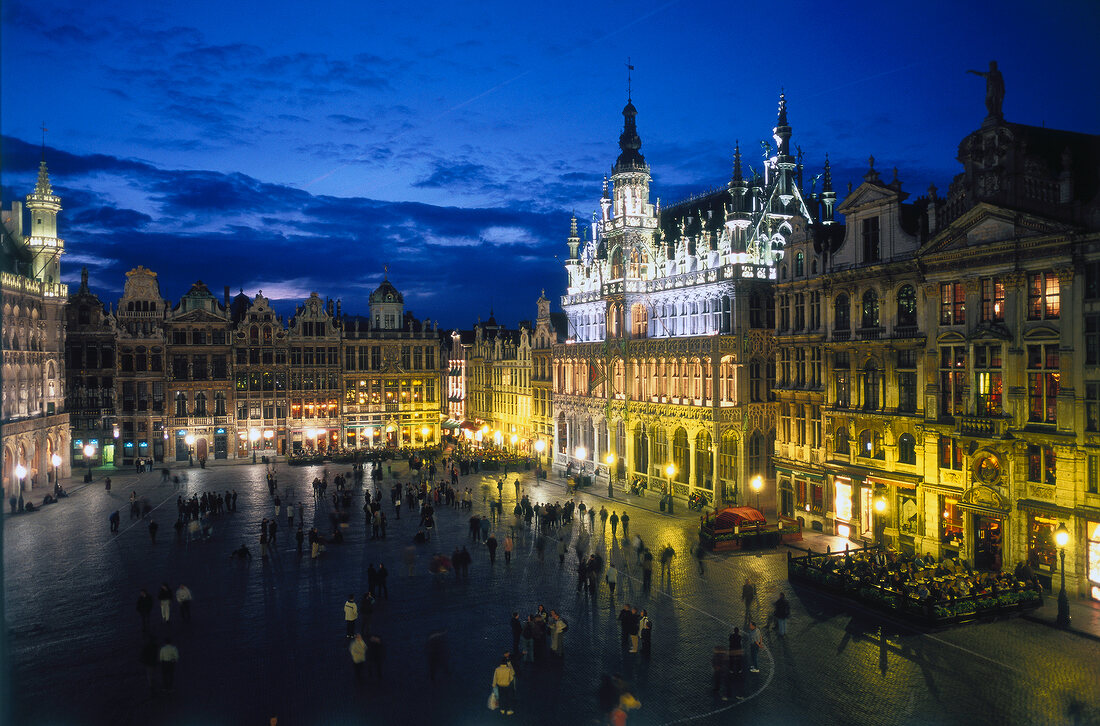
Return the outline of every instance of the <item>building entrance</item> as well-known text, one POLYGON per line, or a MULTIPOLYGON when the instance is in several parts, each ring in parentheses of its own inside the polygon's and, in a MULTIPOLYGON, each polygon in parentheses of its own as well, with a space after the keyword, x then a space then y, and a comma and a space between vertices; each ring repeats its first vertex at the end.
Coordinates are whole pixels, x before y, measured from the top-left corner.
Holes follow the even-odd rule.
POLYGON ((1003 538, 1002 519, 985 515, 974 514, 974 526, 975 538, 974 565, 977 570, 1000 571, 1002 566, 1002 542, 1003 538))

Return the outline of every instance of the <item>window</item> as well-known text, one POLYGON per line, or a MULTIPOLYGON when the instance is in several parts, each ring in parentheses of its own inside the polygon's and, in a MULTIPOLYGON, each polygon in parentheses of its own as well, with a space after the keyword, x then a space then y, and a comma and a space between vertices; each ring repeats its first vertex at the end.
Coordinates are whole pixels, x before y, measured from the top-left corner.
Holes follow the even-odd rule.
POLYGON ((849 439, 847 430, 844 426, 837 429, 835 436, 835 453, 841 455, 849 455, 849 439))
POLYGON ((849 299, 847 295, 843 293, 837 296, 834 305, 834 329, 846 331, 850 329, 850 312, 849 299))
POLYGON ((861 221, 861 232, 863 252, 863 263, 879 262, 880 258, 880 250, 879 217, 868 218, 861 221))
POLYGON ((215 392, 215 407, 214 416, 226 416, 226 397, 224 392, 215 392))
POLYGON ((188 361, 186 356, 178 355, 173 356, 173 378, 184 380, 188 378, 188 361))
POLYGON ((1100 299, 1100 261, 1092 261, 1085 263, 1084 286, 1084 295, 1085 299, 1100 299))
POLYGON ((1028 481, 1050 485, 1056 485, 1056 461, 1052 447, 1033 445, 1029 445, 1027 449, 1028 463, 1028 481))
POLYGON ((810 330, 816 330, 820 329, 821 323, 821 293, 813 290, 810 294, 809 327, 810 330))
POLYGON ((879 410, 881 407, 881 385, 882 377, 881 372, 874 361, 868 361, 863 370, 863 410, 879 410))
POLYGON ((801 331, 805 329, 805 295, 801 293, 794 294, 794 331, 801 331))
POLYGON ((884 451, 881 445, 881 435, 871 429, 860 432, 860 445, 857 455, 865 458, 884 459, 884 451))
POLYGON ((195 405, 194 414, 197 416, 206 416, 207 414, 206 397, 204 393, 200 392, 195 395, 195 405))
POLYGON ((834 369, 834 375, 836 390, 836 407, 841 408, 848 408, 850 404, 850 365, 847 351, 836 353, 834 369))
POLYGON ((787 295, 780 295, 778 298, 779 312, 779 320, 778 331, 786 331, 790 329, 790 297, 787 295))
POLYGON ((193 356, 192 361, 192 376, 194 380, 206 380, 208 377, 207 362, 206 356, 193 356))
POLYGON ((904 285, 899 291, 897 297, 897 317, 896 326, 900 328, 911 327, 916 327, 917 323, 916 304, 916 291, 914 285, 904 285))
POLYGON ((1057 344, 1027 345, 1028 361, 1028 372, 1029 421, 1043 423, 1057 423, 1057 400, 1060 376, 1059 369, 1059 353, 1057 344))
POLYGON ((371 370, 381 370, 381 346, 372 346, 370 352, 370 366, 371 370))
POLYGON ((911 434, 905 433, 900 436, 898 440, 898 459, 899 463, 912 465, 916 463, 915 440, 911 434))
POLYGON ((939 439, 939 467, 943 469, 959 470, 963 470, 963 449, 958 440, 942 435, 939 439))
POLYGON ((753 292, 750 296, 749 323, 751 328, 758 329, 764 327, 765 313, 765 307, 768 303, 764 295, 758 292, 753 292))
POLYGON ((804 275, 804 255, 802 252, 798 252, 795 257, 794 273, 795 277, 800 277, 804 275))
POLYGON ((879 324, 879 307, 877 295, 874 290, 868 289, 863 295, 862 304, 861 327, 865 329, 872 328, 877 328, 879 324))
POLYGON ((962 283, 942 283, 941 288, 941 302, 940 325, 965 325, 965 289, 962 283))
POLYGON ((993 278, 986 278, 981 281, 981 294, 982 298, 981 317, 982 322, 1004 322, 1005 292, 1004 282, 993 278))
POLYGON ((1100 381, 1086 381, 1085 386, 1085 414, 1086 431, 1093 432, 1100 432, 1100 381))
POLYGON ((222 355, 215 355, 212 360, 212 378, 216 380, 225 380, 227 377, 227 363, 226 356, 222 355))
POLYGON ((966 348, 962 346, 945 346, 940 349, 940 417, 951 417, 965 413, 965 407, 964 388, 966 383, 967 371, 966 348))
POLYGON ((917 381, 916 366, 917 350, 910 349, 898 351, 897 359, 898 377, 898 390, 899 396, 897 408, 898 412, 911 413, 917 411, 917 381))
POLYGON ((178 345, 187 345, 187 336, 185 330, 174 330, 173 333, 172 340, 173 344, 178 345))
POLYGON ((974 345, 974 360, 977 392, 976 401, 976 410, 978 414, 987 416, 998 415, 1002 412, 1002 378, 1001 369, 1002 365, 1000 345, 974 345))
POLYGON ((193 344, 198 345, 205 345, 207 342, 207 334, 205 330, 196 330, 192 332, 193 344))
POLYGON ((1087 493, 1094 494, 1100 493, 1100 456, 1090 454, 1087 458, 1087 477, 1086 481, 1087 493))
POLYGON ((183 417, 187 416, 187 397, 182 391, 177 393, 176 398, 176 411, 175 415, 178 417, 183 417))
POLYGON ((1100 365, 1100 315, 1086 315, 1084 320, 1085 324, 1085 365, 1100 365))
POLYGON ((1060 285, 1058 276, 1054 273, 1036 273, 1028 275, 1028 320, 1058 319, 1060 311, 1060 285))
POLYGON ((752 361, 749 366, 749 393, 750 401, 755 402, 764 402, 764 393, 763 388, 764 384, 763 367, 759 361, 752 361))
POLYGON ((227 343, 226 334, 225 330, 220 329, 212 331, 211 340, 213 345, 224 345, 227 343))

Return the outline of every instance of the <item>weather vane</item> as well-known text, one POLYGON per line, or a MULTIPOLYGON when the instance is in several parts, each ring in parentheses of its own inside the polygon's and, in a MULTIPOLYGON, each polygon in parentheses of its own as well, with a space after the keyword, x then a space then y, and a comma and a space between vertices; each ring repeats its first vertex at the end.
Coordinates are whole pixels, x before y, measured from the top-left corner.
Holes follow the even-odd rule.
POLYGON ((627 67, 628 71, 628 100, 632 98, 631 73, 635 68, 631 63, 630 56, 628 59, 627 67))

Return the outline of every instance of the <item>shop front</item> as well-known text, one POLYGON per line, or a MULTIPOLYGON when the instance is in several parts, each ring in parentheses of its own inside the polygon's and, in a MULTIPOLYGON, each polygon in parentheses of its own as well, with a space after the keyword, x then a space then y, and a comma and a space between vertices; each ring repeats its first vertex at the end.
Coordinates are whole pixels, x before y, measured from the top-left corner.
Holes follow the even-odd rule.
POLYGON ((1100 515, 1096 517, 1082 520, 1085 524, 1086 544, 1085 542, 1088 596, 1094 600, 1100 600, 1100 515))
POLYGON ((984 485, 977 485, 965 491, 954 506, 956 510, 962 510, 972 546, 967 554, 975 569, 994 572, 1002 570, 1006 544, 1005 540, 1009 511, 1008 500, 992 487, 984 485))

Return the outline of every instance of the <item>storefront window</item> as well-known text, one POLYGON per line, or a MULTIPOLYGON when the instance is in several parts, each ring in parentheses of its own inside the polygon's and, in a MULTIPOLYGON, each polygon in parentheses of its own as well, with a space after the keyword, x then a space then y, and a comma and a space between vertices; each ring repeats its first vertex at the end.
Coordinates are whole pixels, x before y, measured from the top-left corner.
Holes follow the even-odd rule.
POLYGON ((806 482, 803 480, 795 480, 796 505, 801 509, 804 508, 808 510, 806 486, 806 482))
POLYGON ((874 533, 875 513, 873 507, 873 496, 872 489, 868 487, 862 487, 860 491, 861 535, 865 538, 874 538, 874 533))
POLYGON ((1086 544, 1087 554, 1088 577, 1090 588, 1089 594, 1091 598, 1100 600, 1100 521, 1088 521, 1086 530, 1088 539, 1086 544))
POLYGON ((963 536, 963 511, 957 507, 957 499, 940 495, 941 539, 944 544, 961 544, 963 536))
POLYGON ((916 492, 913 490, 901 490, 898 497, 899 527, 901 533, 907 535, 914 536, 918 534, 919 522, 919 512, 916 497, 916 492))
POLYGON ((852 485, 838 479, 834 481, 835 500, 834 501, 834 509, 837 519, 847 522, 852 519, 852 485))
POLYGON ((1058 525, 1058 520, 1037 514, 1030 514, 1028 522, 1028 563, 1036 573, 1050 577, 1058 568, 1058 553, 1054 538, 1054 532, 1058 525))
POLYGON ((823 513, 824 486, 820 484, 813 484, 813 490, 812 509, 814 513, 819 514, 823 513))

